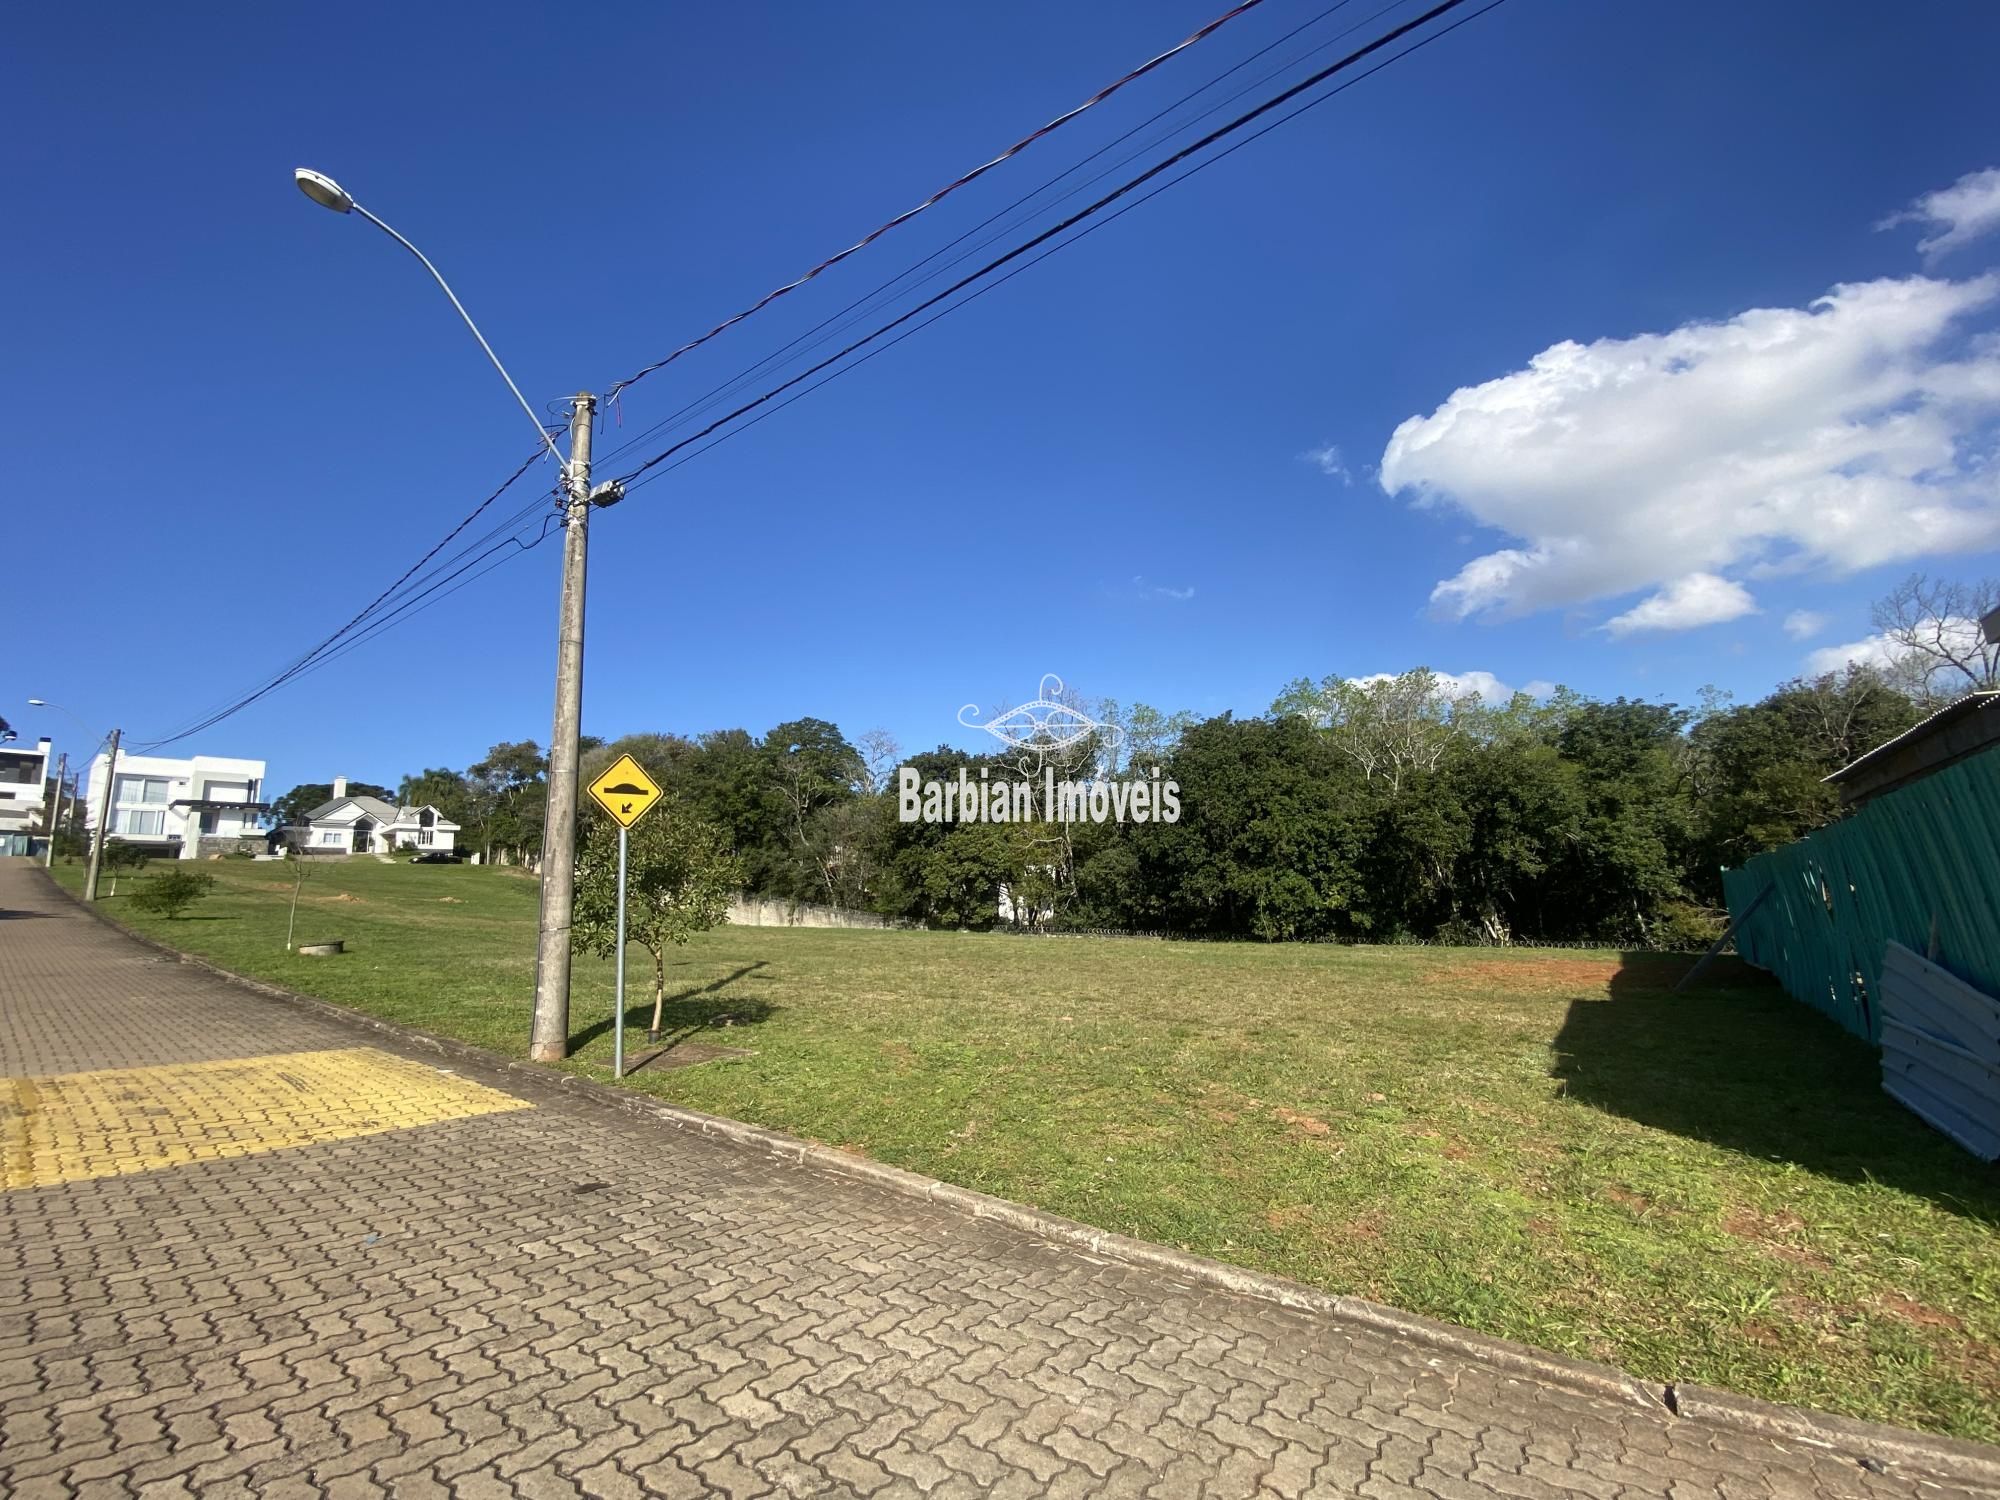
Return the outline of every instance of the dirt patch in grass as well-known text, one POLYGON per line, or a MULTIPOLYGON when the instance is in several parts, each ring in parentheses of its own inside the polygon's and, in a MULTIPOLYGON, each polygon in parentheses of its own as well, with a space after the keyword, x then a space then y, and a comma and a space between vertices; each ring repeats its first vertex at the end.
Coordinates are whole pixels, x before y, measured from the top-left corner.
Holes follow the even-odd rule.
POLYGON ((1370 1242, 1380 1241, 1383 1234, 1382 1216, 1378 1213, 1371 1211, 1325 1229, 1320 1236, 1323 1240, 1339 1243, 1370 1242))
POLYGON ((1430 969, 1427 976, 1433 983, 1479 981, 1514 987, 1542 986, 1607 985, 1624 967, 1619 961, 1594 958, 1543 958, 1483 960, 1442 965, 1430 969))
POLYGON ((365 904, 365 899, 347 892, 337 892, 326 898, 330 901, 342 903, 358 903, 365 904))
POLYGON ((1959 1317, 1892 1293, 1875 1297, 1873 1305, 1899 1319, 1919 1326, 1941 1328, 1957 1331, 1963 1330, 1964 1323, 1959 1317))
POLYGON ((1250 1098, 1224 1085, 1210 1084, 1203 1089, 1204 1099, 1201 1108, 1209 1118, 1223 1124, 1236 1124, 1244 1114, 1254 1113, 1262 1108, 1262 1101, 1250 1098))
POLYGON ((1306 1205, 1273 1206, 1263 1215, 1266 1223, 1271 1229, 1283 1231, 1297 1227, 1308 1222, 1312 1216, 1312 1209, 1306 1205))
POLYGON ((1635 1214, 1641 1216, 1653 1210, 1656 1206, 1653 1200, 1643 1193, 1615 1184, 1608 1184, 1604 1189, 1604 1196, 1635 1214))
POLYGON ((1815 1270, 1831 1270, 1832 1263, 1827 1257, 1801 1243, 1805 1229, 1804 1221, 1792 1213, 1764 1214, 1753 1208, 1740 1206, 1732 1209, 1724 1216, 1721 1228, 1732 1237, 1746 1241, 1792 1264, 1815 1270))
POLYGON ((1331 1134, 1331 1127, 1324 1121, 1314 1116, 1279 1106, 1273 1112, 1276 1118, 1288 1126, 1306 1135, 1314 1137, 1325 1137, 1331 1134))

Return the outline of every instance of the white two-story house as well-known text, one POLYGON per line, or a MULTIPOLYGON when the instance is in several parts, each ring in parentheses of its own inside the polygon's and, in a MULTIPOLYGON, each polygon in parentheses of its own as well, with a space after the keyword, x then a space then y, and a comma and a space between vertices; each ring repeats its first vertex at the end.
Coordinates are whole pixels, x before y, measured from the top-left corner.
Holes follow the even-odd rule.
POLYGON ((11 743, 0 745, 0 855, 24 855, 31 852, 31 835, 39 836, 48 830, 48 763, 51 741, 45 737, 31 747, 11 743))
MULTIPOLYGON (((256 852, 264 847, 259 818, 269 807, 262 799, 266 762, 258 760, 200 756, 185 759, 122 754, 118 757, 107 838, 188 859, 246 849, 256 852)), ((91 762, 85 807, 89 827, 96 829, 108 757, 100 754, 91 762)))

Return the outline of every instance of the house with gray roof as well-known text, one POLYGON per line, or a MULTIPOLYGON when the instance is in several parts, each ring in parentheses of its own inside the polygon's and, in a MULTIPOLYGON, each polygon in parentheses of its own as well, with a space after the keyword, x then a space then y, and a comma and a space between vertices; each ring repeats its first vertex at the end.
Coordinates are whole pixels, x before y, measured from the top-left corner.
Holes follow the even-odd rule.
POLYGON ((296 841, 303 852, 329 854, 451 851, 461 828, 431 805, 399 807, 372 795, 348 795, 346 777, 336 777, 332 784, 333 798, 308 812, 304 829, 296 841))

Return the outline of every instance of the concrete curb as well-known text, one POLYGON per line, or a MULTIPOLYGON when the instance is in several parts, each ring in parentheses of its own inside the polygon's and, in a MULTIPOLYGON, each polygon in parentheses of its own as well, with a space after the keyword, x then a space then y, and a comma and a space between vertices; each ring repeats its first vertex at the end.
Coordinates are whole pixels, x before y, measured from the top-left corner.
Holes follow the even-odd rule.
POLYGON ((1763 1401, 1694 1384, 1651 1385, 1612 1366, 1571 1358, 1115 1233, 769 1129, 661 1102, 628 1090, 439 1036, 242 975, 127 928, 48 877, 48 884, 85 914, 132 941, 259 995, 288 1002, 346 1025, 375 1031, 411 1047, 555 1089, 582 1101, 675 1128, 722 1139, 791 1162, 874 1183, 890 1191, 1009 1225, 1041 1239, 1129 1265, 1153 1267, 1181 1279, 1305 1311, 1470 1359, 1574 1393, 1641 1407, 1688 1421, 1832 1450, 1847 1457, 2000 1488, 2000 1448, 1763 1401))
POLYGON ((1942 1477, 2000 1488, 2000 1448, 1797 1408, 1767 1403, 1705 1386, 1678 1383, 1668 1388, 1668 1401, 1683 1419, 1745 1431, 1767 1437, 1791 1440, 1856 1456, 1866 1456, 1883 1465, 1903 1467, 1942 1477))

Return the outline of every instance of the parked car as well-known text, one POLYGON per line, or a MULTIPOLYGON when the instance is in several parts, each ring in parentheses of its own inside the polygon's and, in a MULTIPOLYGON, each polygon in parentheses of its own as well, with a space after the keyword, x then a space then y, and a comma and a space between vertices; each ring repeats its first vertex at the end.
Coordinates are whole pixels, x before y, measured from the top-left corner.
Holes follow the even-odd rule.
POLYGON ((462 863, 462 858, 454 851, 434 850, 412 855, 409 862, 413 864, 429 864, 462 863))

